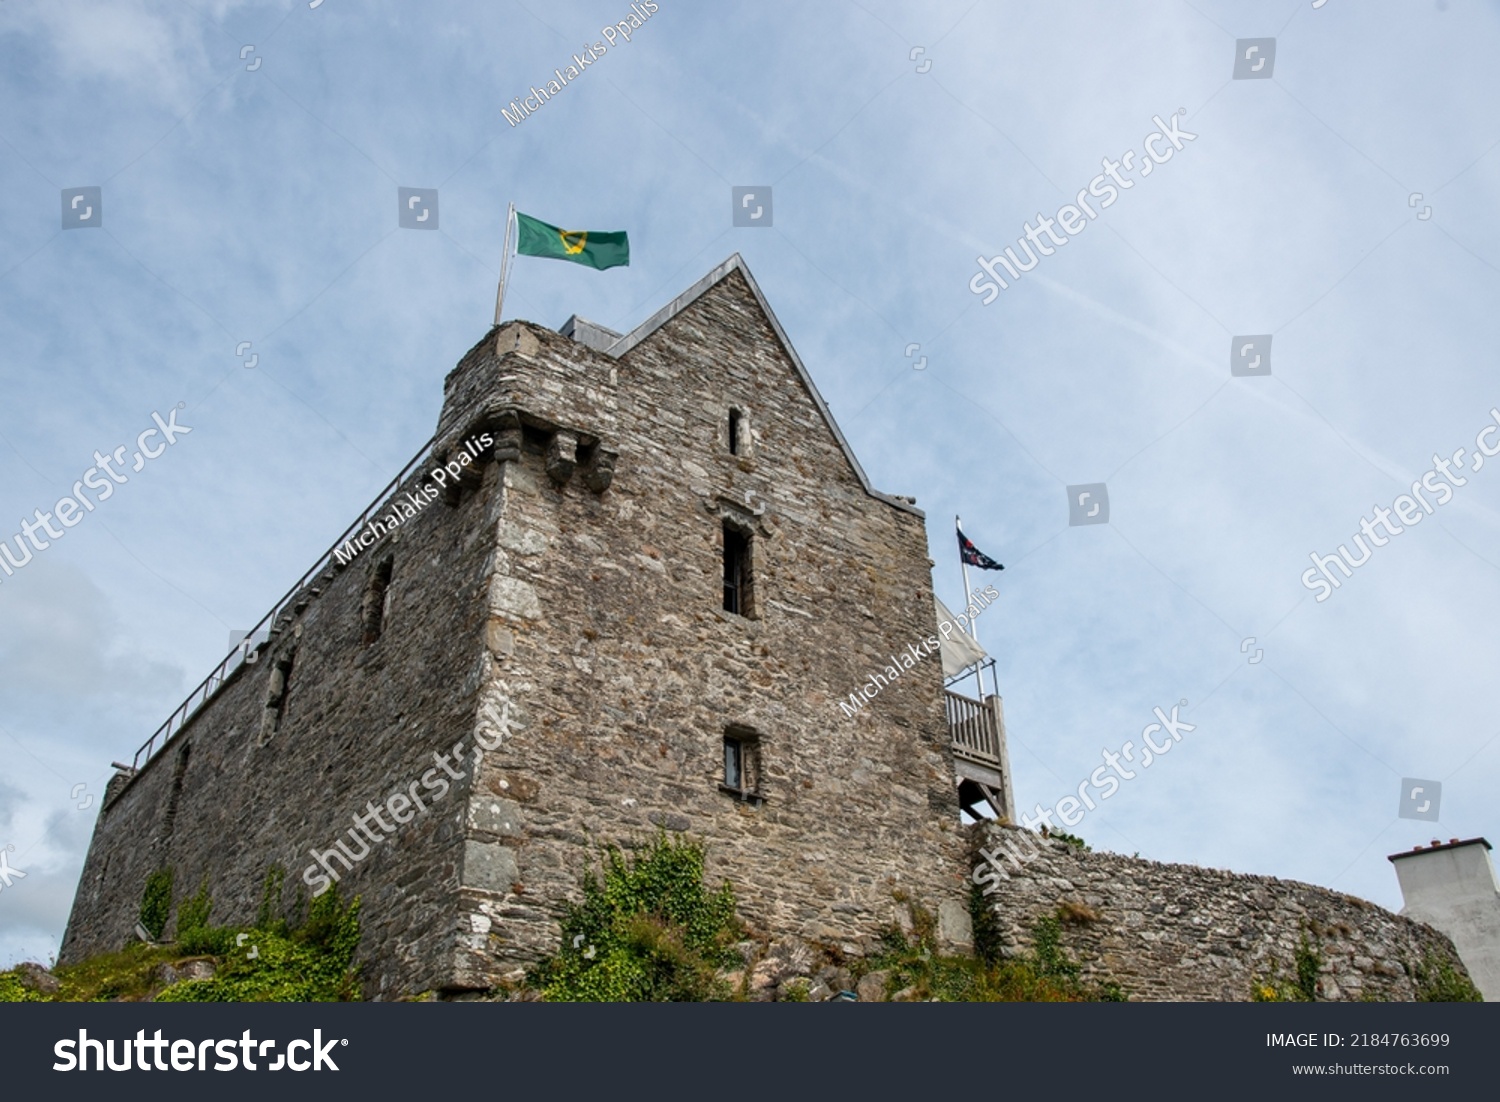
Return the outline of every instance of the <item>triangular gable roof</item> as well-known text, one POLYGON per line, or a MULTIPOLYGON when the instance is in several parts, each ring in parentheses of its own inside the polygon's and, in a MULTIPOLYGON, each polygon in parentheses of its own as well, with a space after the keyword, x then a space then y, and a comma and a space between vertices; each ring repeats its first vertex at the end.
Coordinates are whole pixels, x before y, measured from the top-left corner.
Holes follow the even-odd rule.
POLYGON ((603 353, 616 359, 631 351, 733 272, 739 271, 748 285, 760 308, 818 410, 866 492, 871 496, 920 517, 925 516, 924 512, 908 501, 879 491, 874 488, 838 426, 811 377, 741 255, 735 253, 637 327, 606 348, 603 353))

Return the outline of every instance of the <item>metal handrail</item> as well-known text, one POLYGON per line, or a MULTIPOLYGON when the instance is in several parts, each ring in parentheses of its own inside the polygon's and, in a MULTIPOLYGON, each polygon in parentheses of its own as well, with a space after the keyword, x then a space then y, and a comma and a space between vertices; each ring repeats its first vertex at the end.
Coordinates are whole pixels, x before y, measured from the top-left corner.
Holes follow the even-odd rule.
POLYGON ((327 569, 336 551, 389 502, 399 488, 430 455, 438 437, 434 436, 413 457, 352 524, 282 598, 272 608, 204 681, 197 686, 159 729, 136 752, 131 769, 136 775, 169 740, 176 731, 181 730, 227 681, 231 673, 240 668, 239 657, 246 663, 253 663, 257 645, 254 641, 263 628, 267 630, 310 581, 327 569))

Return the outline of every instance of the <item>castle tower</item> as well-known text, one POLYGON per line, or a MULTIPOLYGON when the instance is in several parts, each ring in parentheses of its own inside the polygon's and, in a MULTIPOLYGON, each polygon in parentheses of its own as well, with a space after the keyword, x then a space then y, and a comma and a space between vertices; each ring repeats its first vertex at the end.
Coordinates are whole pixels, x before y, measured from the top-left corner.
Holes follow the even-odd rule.
MULTIPOLYGON (((370 995, 484 989, 557 946, 557 911, 604 845, 683 830, 708 843, 708 877, 733 881, 743 917, 761 934, 857 946, 892 919, 896 891, 938 913, 943 941, 968 941, 967 886, 954 757, 940 663, 923 517, 910 500, 874 491, 741 259, 735 255, 626 336, 573 317, 559 332, 516 321, 493 330, 450 372, 435 440, 267 618, 268 637, 233 654, 109 786, 61 952, 65 962, 128 940, 148 874, 172 867, 179 899, 207 882, 218 922, 251 922, 269 868, 285 870, 289 892, 338 886, 365 899, 362 957, 370 995), (849 715, 848 694, 882 681, 849 715)), ((976 720, 969 714, 964 744, 974 757, 976 720)))

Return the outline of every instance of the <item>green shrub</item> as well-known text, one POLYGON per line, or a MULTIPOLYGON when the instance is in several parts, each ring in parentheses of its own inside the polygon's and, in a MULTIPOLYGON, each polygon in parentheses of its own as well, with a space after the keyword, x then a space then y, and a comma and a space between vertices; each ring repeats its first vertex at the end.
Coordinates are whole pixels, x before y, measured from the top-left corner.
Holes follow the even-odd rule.
MULTIPOLYGON (((135 940, 122 950, 93 957, 73 965, 59 966, 53 972, 61 987, 56 993, 44 996, 30 991, 25 1001, 76 1002, 135 1001, 146 998, 157 983, 156 976, 159 966, 179 956, 173 947, 149 945, 135 940)), ((11 975, 0 976, 0 1001, 6 1001, 4 990, 11 975)))
POLYGON ((1304 928, 1300 935, 1291 970, 1294 975, 1290 978, 1283 977, 1281 964, 1273 959, 1268 973, 1252 981, 1250 999, 1254 1002, 1316 1002, 1318 991, 1318 982, 1324 961, 1314 937, 1310 939, 1308 931, 1304 928))
POLYGON ((1448 960, 1435 959, 1430 950, 1424 953, 1423 962, 1414 970, 1417 989, 1417 1002, 1483 1002, 1483 996, 1467 976, 1462 975, 1448 960))
POLYGON ((152 873, 147 879, 143 892, 139 915, 139 922, 153 940, 160 940, 166 928, 171 912, 173 885, 173 871, 168 867, 164 867, 152 873))
POLYGON ((971 919, 972 939, 975 956, 985 964, 993 966, 1001 962, 1003 944, 999 920, 994 911, 989 905, 981 887, 977 884, 971 884, 969 896, 969 911, 971 919))
POLYGON ((207 887, 206 876, 200 883, 199 891, 180 904, 177 913, 176 934, 178 943, 194 934, 208 927, 212 903, 207 887))
POLYGON ((284 933, 288 927, 286 921, 282 916, 282 897, 286 873, 285 869, 279 865, 272 865, 268 870, 263 881, 262 894, 255 925, 257 929, 284 933))
POLYGON ((235 943, 236 929, 207 926, 197 926, 179 931, 174 947, 181 956, 226 956, 236 948, 235 943))
POLYGON ((794 979, 782 987, 781 994, 781 1001, 788 1002, 809 1002, 810 981, 804 977, 794 979))
POLYGON ((1063 841, 1068 844, 1076 847, 1085 852, 1089 852, 1090 848, 1081 837, 1062 831, 1054 829, 1046 832, 1046 836, 1063 841))
POLYGON ((1039 975, 1062 980, 1073 980, 1079 973, 1079 966, 1068 958, 1061 945, 1061 926, 1058 918, 1050 915, 1040 918, 1034 925, 1032 931, 1033 942, 1032 961, 1039 975))
POLYGON ((0 973, 0 1003, 14 1003, 38 1001, 45 1001, 41 995, 23 985, 19 976, 14 972, 0 973))
POLYGON ((1298 981, 1290 980, 1282 976, 1280 966, 1274 963, 1269 974, 1255 979, 1252 983, 1250 998, 1252 1002, 1302 1002, 1313 1001, 1306 994, 1298 981))
POLYGON ((155 996, 161 1002, 283 1002, 356 1001, 359 996, 353 959, 360 937, 360 898, 344 906, 336 888, 313 900, 306 925, 292 931, 234 928, 204 929, 199 937, 220 957, 213 979, 181 981, 155 996))
POLYGON ((912 1000, 954 1002, 1018 1002, 1125 1001, 1125 992, 1111 980, 1097 989, 1078 980, 1079 966, 1068 959, 1061 945, 1061 925, 1055 917, 1045 916, 1032 927, 1033 952, 1023 957, 1004 958, 997 919, 984 904, 983 896, 976 886, 969 899, 973 922, 975 956, 941 954, 936 946, 935 923, 930 913, 913 905, 913 929, 910 935, 893 926, 881 932, 878 953, 862 965, 862 971, 887 970, 887 994, 909 989, 912 1000))
POLYGON ((37 1001, 74 1002, 137 1001, 152 997, 163 1002, 349 1001, 359 999, 358 978, 352 960, 360 939, 359 898, 343 905, 336 889, 314 900, 306 923, 298 928, 269 930, 209 926, 206 921, 211 906, 205 887, 198 892, 183 903, 178 912, 179 937, 174 944, 150 945, 137 941, 116 952, 98 955, 54 970, 61 989, 45 997, 22 986, 16 972, 0 973, 0 1002, 37 1001), (162 965, 181 967, 186 961, 213 957, 213 979, 180 981, 160 990, 162 965))
POLYGON ((1304 931, 1299 940, 1299 944, 1295 954, 1296 986, 1302 997, 1302 1001, 1316 1001, 1318 979, 1324 961, 1317 948, 1304 931))
POLYGON ((583 902, 567 906, 561 920, 562 941, 557 953, 539 963, 529 979, 549 1001, 705 1001, 729 999, 731 991, 717 971, 739 961, 732 948, 739 935, 733 890, 727 882, 711 893, 703 884, 703 846, 688 840, 674 841, 661 832, 645 850, 628 859, 613 845, 605 850, 602 878, 591 873, 582 880, 583 902))

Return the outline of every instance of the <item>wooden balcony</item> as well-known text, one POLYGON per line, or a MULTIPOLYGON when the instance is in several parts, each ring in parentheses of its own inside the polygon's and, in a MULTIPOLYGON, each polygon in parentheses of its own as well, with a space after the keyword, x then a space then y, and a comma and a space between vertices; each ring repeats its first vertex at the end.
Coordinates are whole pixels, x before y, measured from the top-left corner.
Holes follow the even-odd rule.
POLYGON ((999 696, 989 696, 981 701, 945 689, 945 708, 951 747, 959 782, 961 805, 972 813, 979 800, 987 802, 999 819, 1011 818, 1012 812, 1003 720, 999 696))
POLYGON ((1000 724, 996 709, 990 703, 997 698, 991 697, 981 702, 951 691, 944 691, 947 720, 954 755, 999 770, 1002 766, 1001 737, 1000 724))

